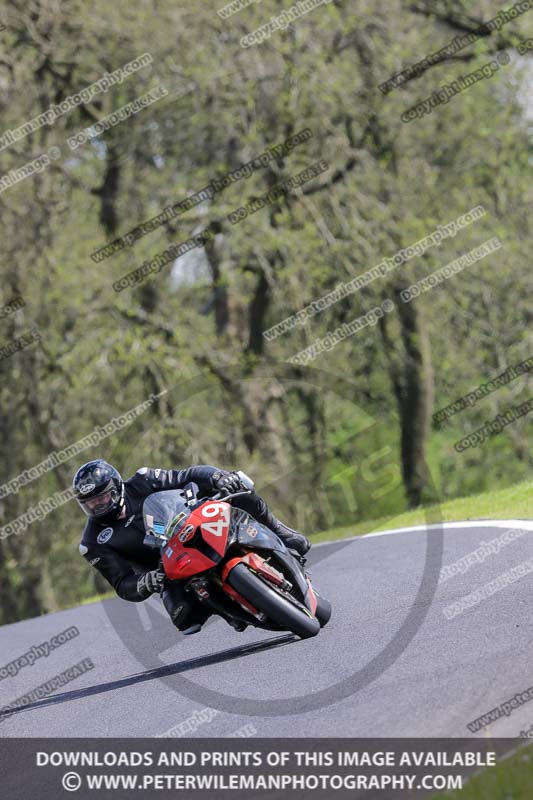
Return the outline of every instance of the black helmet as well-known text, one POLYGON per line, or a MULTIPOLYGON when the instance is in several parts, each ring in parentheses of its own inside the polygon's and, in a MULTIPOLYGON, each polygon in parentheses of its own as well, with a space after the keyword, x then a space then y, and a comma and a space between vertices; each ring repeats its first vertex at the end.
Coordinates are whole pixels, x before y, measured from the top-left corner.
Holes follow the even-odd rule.
POLYGON ((124 484, 121 476, 117 469, 102 459, 96 459, 85 464, 78 469, 73 479, 73 490, 78 503, 88 517, 97 519, 104 518, 109 520, 116 519, 122 510, 124 503, 124 484))

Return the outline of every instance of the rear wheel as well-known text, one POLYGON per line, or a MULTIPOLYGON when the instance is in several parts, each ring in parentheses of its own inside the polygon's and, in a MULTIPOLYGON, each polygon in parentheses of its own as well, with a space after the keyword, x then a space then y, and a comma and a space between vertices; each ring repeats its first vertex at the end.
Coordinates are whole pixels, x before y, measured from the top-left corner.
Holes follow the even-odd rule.
POLYGON ((309 638, 314 636, 320 631, 320 623, 316 617, 312 616, 310 611, 305 611, 278 592, 275 586, 271 586, 255 574, 244 564, 240 563, 232 569, 228 578, 228 583, 256 608, 267 615, 267 617, 282 628, 291 631, 302 638, 309 638))

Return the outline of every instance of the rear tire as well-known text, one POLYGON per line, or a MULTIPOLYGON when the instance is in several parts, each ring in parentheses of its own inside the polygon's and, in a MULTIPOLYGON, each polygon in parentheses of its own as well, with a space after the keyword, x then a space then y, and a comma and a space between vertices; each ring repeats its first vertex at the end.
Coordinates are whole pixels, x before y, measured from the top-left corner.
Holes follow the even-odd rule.
POLYGON ((228 578, 228 583, 256 608, 267 615, 267 617, 282 628, 290 631, 302 638, 309 638, 317 635, 320 629, 320 623, 316 617, 309 616, 295 606, 276 591, 274 587, 270 588, 264 581, 254 574, 250 570, 245 564, 239 563, 232 569, 228 578))

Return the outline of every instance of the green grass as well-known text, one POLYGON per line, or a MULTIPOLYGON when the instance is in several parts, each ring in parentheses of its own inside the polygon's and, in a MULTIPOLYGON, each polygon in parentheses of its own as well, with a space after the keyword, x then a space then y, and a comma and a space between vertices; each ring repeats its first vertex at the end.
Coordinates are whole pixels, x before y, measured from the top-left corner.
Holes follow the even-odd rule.
POLYGON ((533 519, 533 482, 527 481, 509 488, 457 499, 399 514, 393 517, 388 516, 373 520, 360 521, 351 525, 323 531, 312 538, 313 542, 333 540, 393 528, 423 524, 428 521, 435 522, 441 521, 446 522, 479 519, 533 519))
POLYGON ((462 790, 451 792, 442 792, 433 796, 433 800, 440 798, 447 800, 531 800, 533 781, 533 748, 528 746, 496 766, 487 768, 467 782, 462 790))
POLYGON ((102 601, 116 596, 115 592, 111 591, 105 593, 88 597, 78 602, 66 607, 67 608, 87 605, 93 603, 102 601))

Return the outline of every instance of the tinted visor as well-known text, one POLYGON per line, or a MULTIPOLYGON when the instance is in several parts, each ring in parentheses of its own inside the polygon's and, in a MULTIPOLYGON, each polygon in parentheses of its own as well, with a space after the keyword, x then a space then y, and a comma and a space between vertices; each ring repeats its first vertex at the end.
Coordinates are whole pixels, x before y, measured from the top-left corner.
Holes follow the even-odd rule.
POLYGON ((120 497, 118 490, 113 486, 107 486, 100 494, 87 498, 77 498, 79 504, 88 517, 99 517, 104 515, 115 508, 118 504, 120 497))

